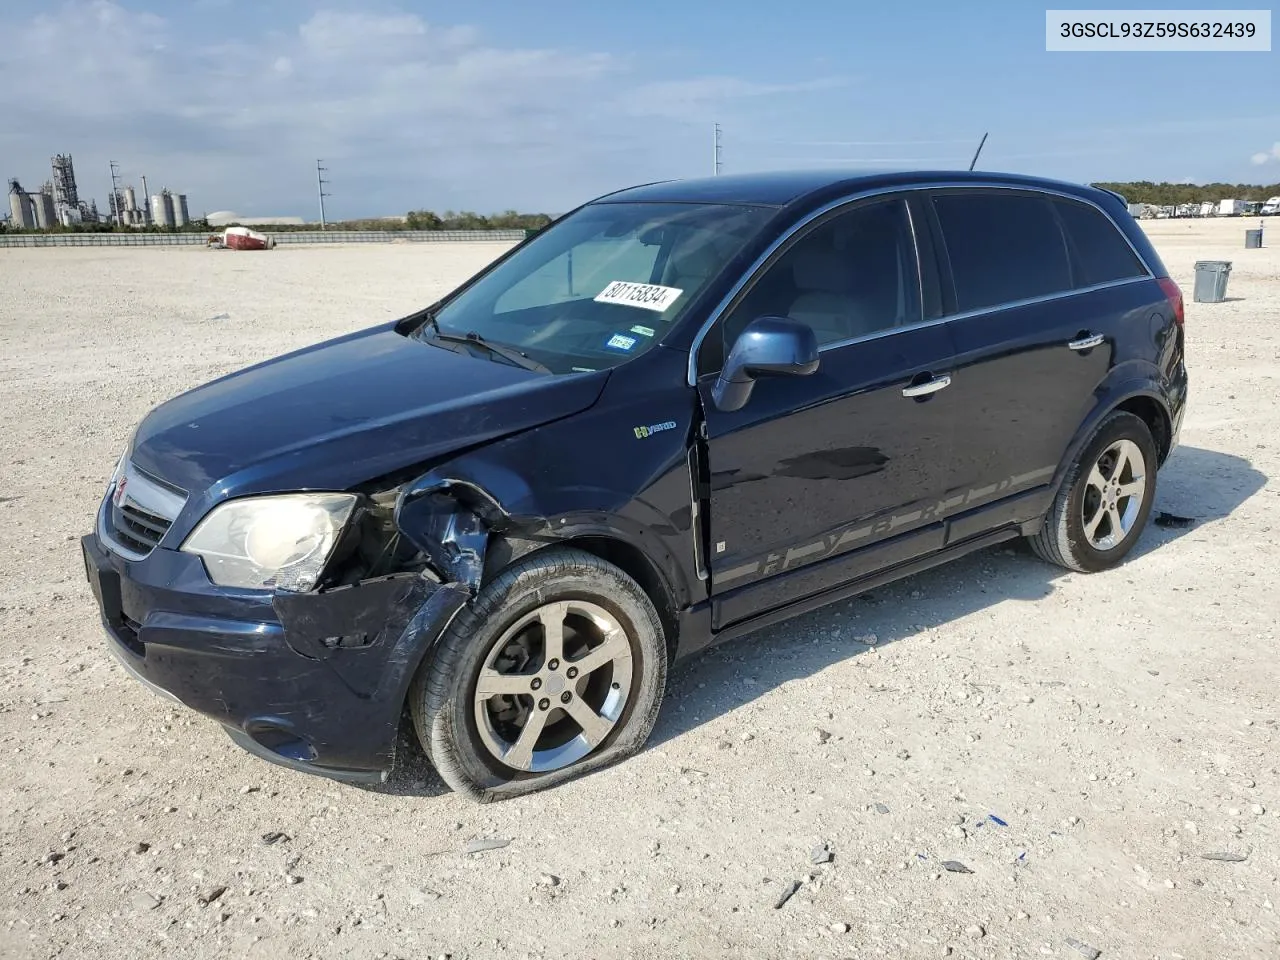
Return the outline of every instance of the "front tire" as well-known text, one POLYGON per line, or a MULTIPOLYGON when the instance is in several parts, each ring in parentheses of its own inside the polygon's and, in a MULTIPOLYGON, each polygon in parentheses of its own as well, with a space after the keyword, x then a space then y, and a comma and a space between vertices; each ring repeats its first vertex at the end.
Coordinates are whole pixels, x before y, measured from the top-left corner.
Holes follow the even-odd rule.
POLYGON ((667 658, 664 630, 651 600, 630 575, 583 550, 556 547, 540 551, 519 561, 491 582, 459 613, 413 684, 409 705, 419 740, 436 770, 452 789, 482 802, 541 790, 636 753, 648 738, 657 716, 665 686, 667 658))
POLYGON ((1155 495, 1158 455, 1149 427, 1140 417, 1118 410, 1104 418, 1071 467, 1039 532, 1029 538, 1031 547, 1041 559, 1078 572, 1098 572, 1116 566, 1131 551, 1147 522, 1155 495))

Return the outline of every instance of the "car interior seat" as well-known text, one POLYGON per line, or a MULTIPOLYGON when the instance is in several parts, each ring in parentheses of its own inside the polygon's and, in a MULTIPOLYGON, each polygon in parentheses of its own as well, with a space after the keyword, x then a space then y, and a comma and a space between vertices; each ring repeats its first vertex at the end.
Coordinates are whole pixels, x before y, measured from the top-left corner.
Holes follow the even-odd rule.
POLYGON ((812 326, 821 344, 862 337, 901 324, 905 313, 905 297, 901 266, 901 235, 891 220, 881 218, 873 213, 850 224, 837 222, 830 228, 817 231, 792 250, 792 272, 797 294, 788 312, 789 317, 812 326))
POLYGON ((792 263, 792 276, 798 292, 788 311, 788 317, 812 327, 820 343, 832 343, 858 336, 862 329, 871 326, 871 321, 863 316, 863 310, 855 294, 851 264, 839 251, 826 245, 807 244, 797 248, 792 263))

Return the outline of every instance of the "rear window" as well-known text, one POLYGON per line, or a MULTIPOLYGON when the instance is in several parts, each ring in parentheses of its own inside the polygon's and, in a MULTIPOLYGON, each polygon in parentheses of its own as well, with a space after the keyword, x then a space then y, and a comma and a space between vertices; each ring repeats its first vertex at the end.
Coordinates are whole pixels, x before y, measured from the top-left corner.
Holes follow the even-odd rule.
POLYGON ((1077 266, 1077 286, 1085 286, 1145 276, 1146 270, 1126 240, 1108 218, 1095 208, 1083 203, 1066 200, 1055 200, 1054 202, 1067 234, 1077 266))
POLYGON ((1070 266, 1062 232, 1049 199, 1038 196, 1001 192, 940 195, 934 200, 952 270, 958 310, 964 312, 1067 291, 1072 288, 1070 266))

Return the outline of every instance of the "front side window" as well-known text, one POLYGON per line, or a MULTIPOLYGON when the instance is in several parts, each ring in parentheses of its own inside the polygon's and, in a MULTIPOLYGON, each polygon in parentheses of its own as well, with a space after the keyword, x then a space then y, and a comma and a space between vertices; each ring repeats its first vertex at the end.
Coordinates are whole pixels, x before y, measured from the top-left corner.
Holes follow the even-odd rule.
POLYGON ((786 250, 758 277, 721 325, 720 345, 725 354, 746 325, 760 316, 782 316, 807 324, 815 331, 820 346, 856 339, 921 321, 919 277, 910 222, 905 200, 895 199, 862 203, 817 225, 786 250))
POLYGON ((473 335, 487 343, 518 352, 556 375, 610 368, 647 351, 679 322, 700 293, 759 231, 775 211, 767 207, 719 204, 661 203, 600 203, 587 206, 554 224, 436 311, 432 324, 419 328, 419 338, 430 341, 434 333, 454 339, 473 335))
POLYGON ((966 312, 1068 291, 1072 286, 1070 266, 1062 232, 1050 200, 1040 196, 997 191, 989 193, 940 194, 934 202, 952 272, 958 311, 966 312))

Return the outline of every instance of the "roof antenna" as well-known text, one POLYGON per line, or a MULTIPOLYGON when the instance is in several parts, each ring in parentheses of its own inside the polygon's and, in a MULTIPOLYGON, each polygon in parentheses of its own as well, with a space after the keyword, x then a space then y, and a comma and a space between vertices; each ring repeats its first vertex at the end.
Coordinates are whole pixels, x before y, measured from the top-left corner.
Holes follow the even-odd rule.
POLYGON ((984 132, 982 139, 979 144, 977 149, 969 166, 969 171, 973 170, 979 156, 989 133, 984 132))

